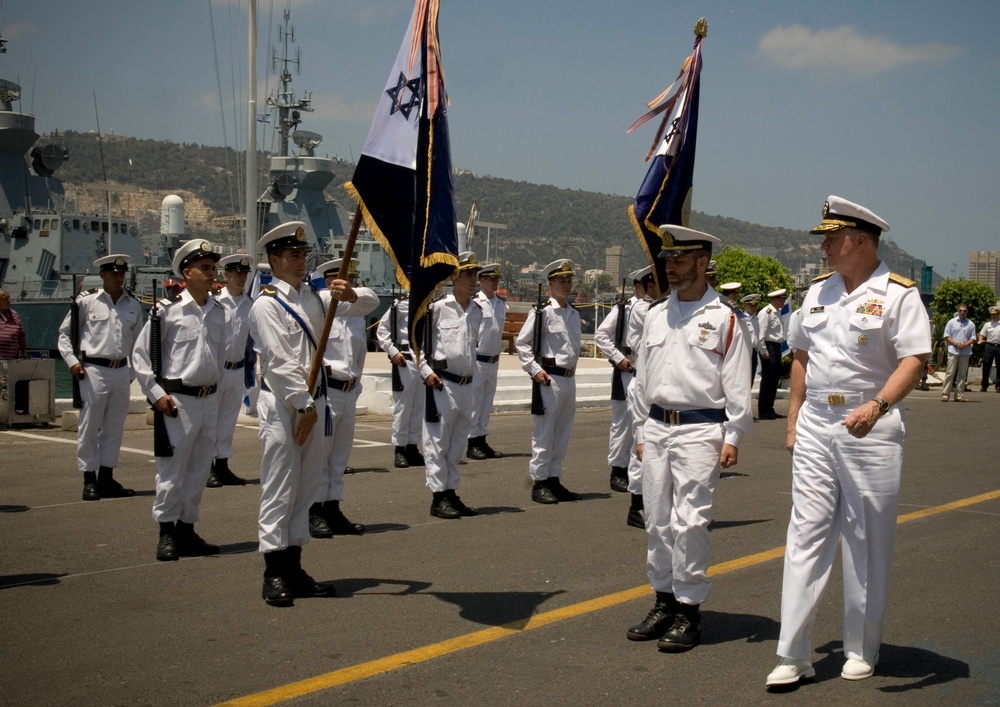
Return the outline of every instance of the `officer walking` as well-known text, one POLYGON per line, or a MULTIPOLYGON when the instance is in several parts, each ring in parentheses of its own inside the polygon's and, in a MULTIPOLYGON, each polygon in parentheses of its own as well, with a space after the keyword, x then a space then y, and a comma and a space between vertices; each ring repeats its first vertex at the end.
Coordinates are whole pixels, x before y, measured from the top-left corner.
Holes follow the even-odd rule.
POLYGON ((234 485, 245 485, 247 481, 231 471, 228 463, 231 456, 235 429, 246 392, 245 380, 246 350, 249 333, 248 317, 252 301, 245 291, 248 274, 251 268, 251 258, 244 254, 235 254, 221 258, 217 267, 223 270, 226 285, 217 297, 226 314, 224 369, 219 389, 219 418, 214 462, 206 485, 211 488, 234 485))
POLYGON ((767 353, 762 353, 762 376, 758 397, 758 420, 772 420, 785 417, 775 412, 774 405, 781 375, 781 346, 785 339, 784 327, 781 318, 780 312, 786 297, 786 290, 782 288, 768 293, 769 304, 758 315, 760 335, 767 353))
POLYGON ((156 560, 171 561, 180 557, 217 554, 220 547, 205 542, 193 529, 200 516, 200 502, 210 470, 215 449, 219 407, 218 385, 223 373, 226 317, 223 306, 210 294, 220 256, 205 239, 192 239, 178 249, 172 263, 174 273, 185 280, 186 286, 180 294, 161 300, 140 334, 133 350, 133 364, 140 387, 162 419, 171 452, 167 456, 156 450, 156 492, 152 517, 159 523, 160 533, 156 551, 156 560), (153 316, 159 316, 161 339, 159 345, 161 370, 157 376, 152 355, 156 353, 156 342, 151 342, 153 316))
POLYGON ((118 464, 124 427, 129 408, 131 375, 129 357, 143 325, 141 304, 123 288, 131 259, 129 255, 113 254, 95 260, 103 286, 77 296, 79 330, 77 348, 72 340, 71 313, 67 313, 60 327, 58 345, 60 353, 74 377, 78 379, 83 406, 79 414, 77 452, 78 469, 84 474, 82 499, 86 501, 133 496, 135 491, 121 486, 113 477, 113 470, 118 464))
POLYGON ((270 284, 263 288, 250 310, 250 327, 261 368, 262 383, 257 405, 262 456, 259 525, 259 548, 265 562, 262 598, 271 606, 291 606, 295 598, 332 596, 336 593, 333 584, 317 582, 301 567, 302 547, 310 541, 309 509, 320 496, 327 456, 326 429, 325 371, 321 371, 315 390, 309 390, 308 377, 325 321, 323 304, 317 292, 305 281, 308 245, 304 223, 295 221, 280 225, 265 234, 257 243, 257 252, 266 251, 273 277, 270 284))
POLYGON ((432 492, 431 515, 446 519, 477 515, 477 511, 465 505, 457 494, 459 479, 458 466, 469 437, 472 411, 474 405, 477 337, 481 327, 482 307, 472 296, 475 291, 479 264, 473 251, 459 253, 459 265, 452 276, 453 293, 431 304, 428 312, 430 336, 426 337, 420 368, 420 373, 429 392, 422 436, 426 463, 426 485, 432 492), (436 410, 437 419, 432 419, 436 410))
POLYGON ((739 300, 743 305, 746 316, 745 322, 747 323, 750 334, 749 342, 751 349, 751 388, 755 378, 759 360, 766 352, 766 348, 762 341, 760 334, 760 323, 758 317, 758 313, 760 298, 760 294, 749 294, 739 300))
POLYGON ((844 596, 843 613, 844 680, 860 680, 872 676, 879 657, 897 517, 905 418, 902 400, 918 380, 931 348, 924 307, 914 283, 891 273, 876 251, 881 233, 890 229, 888 223, 867 208, 833 195, 824 205, 822 221, 811 233, 823 235, 822 249, 833 272, 815 279, 790 327, 789 344, 794 349, 786 446, 792 455, 792 512, 788 528, 781 601, 781 626, 777 652, 782 662, 767 676, 766 685, 783 685, 814 676, 809 635, 835 556, 838 538, 842 538, 844 596))
POLYGON ((502 453, 495 451, 486 441, 490 417, 496 390, 501 346, 507 307, 506 300, 497 294, 500 276, 500 265, 496 263, 483 265, 479 273, 479 290, 474 297, 482 309, 482 318, 477 340, 476 369, 474 380, 475 402, 472 412, 472 426, 466 455, 471 459, 480 460, 503 457, 502 453))
POLYGON ((574 374, 580 352, 581 324, 579 313, 568 301, 573 289, 574 265, 570 260, 562 259, 550 263, 543 271, 548 281, 550 297, 541 307, 530 311, 515 341, 516 350, 522 367, 539 387, 544 414, 533 414, 532 454, 528 470, 533 483, 531 495, 533 501, 544 504, 578 500, 582 497, 561 484, 562 468, 575 415, 576 389, 574 374))
POLYGON ((310 535, 315 538, 329 538, 336 534, 362 534, 365 528, 348 520, 339 506, 344 499, 344 478, 354 439, 357 401, 361 391, 361 380, 367 349, 366 318, 378 305, 378 296, 368 287, 356 287, 359 260, 351 258, 346 281, 338 278, 343 259, 339 258, 322 264, 318 268, 325 278, 327 289, 321 290, 319 295, 327 309, 333 300, 338 303, 324 355, 327 378, 327 399, 333 426, 319 498, 310 508, 309 527, 310 535))
POLYGON ((408 319, 409 301, 404 292, 384 313, 377 326, 376 335, 379 348, 385 352, 395 368, 393 379, 393 407, 392 442, 394 446, 394 468, 406 468, 413 466, 423 466, 425 462, 418 446, 421 435, 421 428, 424 411, 423 386, 411 352, 408 336, 408 319))
POLYGON ((740 441, 752 428, 751 399, 746 367, 749 352, 745 333, 732 310, 707 283, 706 272, 713 246, 722 242, 715 236, 683 227, 666 225, 659 227, 663 243, 660 257, 665 259, 671 295, 651 307, 646 318, 636 376, 637 452, 641 458, 648 544, 647 575, 657 597, 645 620, 627 630, 628 639, 638 641, 658 639, 658 649, 669 652, 687 651, 700 643, 700 605, 708 598, 709 528, 712 519, 714 495, 722 469, 736 465, 740 441))

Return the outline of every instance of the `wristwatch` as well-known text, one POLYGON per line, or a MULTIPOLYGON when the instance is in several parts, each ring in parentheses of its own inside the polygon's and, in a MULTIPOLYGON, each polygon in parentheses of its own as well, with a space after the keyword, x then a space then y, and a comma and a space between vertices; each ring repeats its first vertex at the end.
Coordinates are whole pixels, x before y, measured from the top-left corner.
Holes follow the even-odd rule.
POLYGON ((888 412, 890 406, 888 402, 878 397, 875 397, 871 400, 879 407, 880 414, 884 414, 888 412))
POLYGON ((310 402, 306 407, 298 410, 299 414, 310 414, 316 412, 316 408, 314 403, 310 402))

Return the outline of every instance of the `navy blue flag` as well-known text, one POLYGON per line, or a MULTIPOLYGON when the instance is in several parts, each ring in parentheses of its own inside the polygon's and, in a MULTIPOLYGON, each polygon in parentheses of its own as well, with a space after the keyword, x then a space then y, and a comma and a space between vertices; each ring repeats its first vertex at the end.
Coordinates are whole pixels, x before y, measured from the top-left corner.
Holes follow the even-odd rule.
POLYGON ((636 121, 627 132, 632 131, 658 114, 665 114, 647 159, 651 164, 637 194, 634 204, 628 208, 629 218, 645 254, 654 267, 655 276, 661 292, 665 292, 667 287, 665 261, 658 258, 662 243, 658 230, 660 225, 671 224, 689 227, 698 121, 702 40, 707 32, 707 24, 702 17, 695 29, 696 38, 693 53, 686 59, 675 82, 680 82, 677 92, 667 98, 673 88, 673 84, 658 97, 647 104, 651 110, 636 121))
POLYGON ((394 260, 397 280, 410 291, 409 339, 412 350, 419 352, 426 309, 439 287, 458 267, 457 248, 458 241, 454 201, 445 90, 437 31, 439 0, 416 0, 413 15, 381 98, 364 148, 351 182, 344 185, 361 210, 367 227, 394 260))

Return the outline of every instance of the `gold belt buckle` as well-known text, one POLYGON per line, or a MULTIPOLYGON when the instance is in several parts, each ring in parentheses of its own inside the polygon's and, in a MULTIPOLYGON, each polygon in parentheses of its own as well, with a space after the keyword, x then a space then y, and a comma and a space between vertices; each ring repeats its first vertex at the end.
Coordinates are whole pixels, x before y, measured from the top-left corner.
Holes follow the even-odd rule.
POLYGON ((204 385, 200 386, 196 397, 201 398, 209 396, 211 393, 211 385, 204 385))
POLYGON ((676 410, 667 410, 669 420, 672 425, 680 425, 680 411, 676 410))
POLYGON ((828 405, 844 405, 846 402, 845 395, 841 393, 828 394, 828 405))

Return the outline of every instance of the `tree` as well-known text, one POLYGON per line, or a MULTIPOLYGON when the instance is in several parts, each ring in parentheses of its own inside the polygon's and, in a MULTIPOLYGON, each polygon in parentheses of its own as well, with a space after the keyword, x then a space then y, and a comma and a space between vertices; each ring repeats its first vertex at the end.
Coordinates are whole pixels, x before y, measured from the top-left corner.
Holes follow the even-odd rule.
POLYGON ((793 287, 793 278, 776 258, 752 255, 737 246, 725 246, 715 257, 718 272, 717 279, 720 284, 733 281, 742 283, 741 291, 743 295, 758 293, 766 300, 766 295, 772 291, 784 288, 791 294, 793 287))
POLYGON ((983 283, 968 281, 963 279, 953 280, 949 278, 942 282, 935 291, 933 300, 931 304, 935 328, 943 328, 947 321, 954 317, 959 304, 965 303, 969 305, 968 318, 977 323, 977 329, 985 322, 989 320, 989 307, 996 303, 997 297, 989 287, 983 283))

